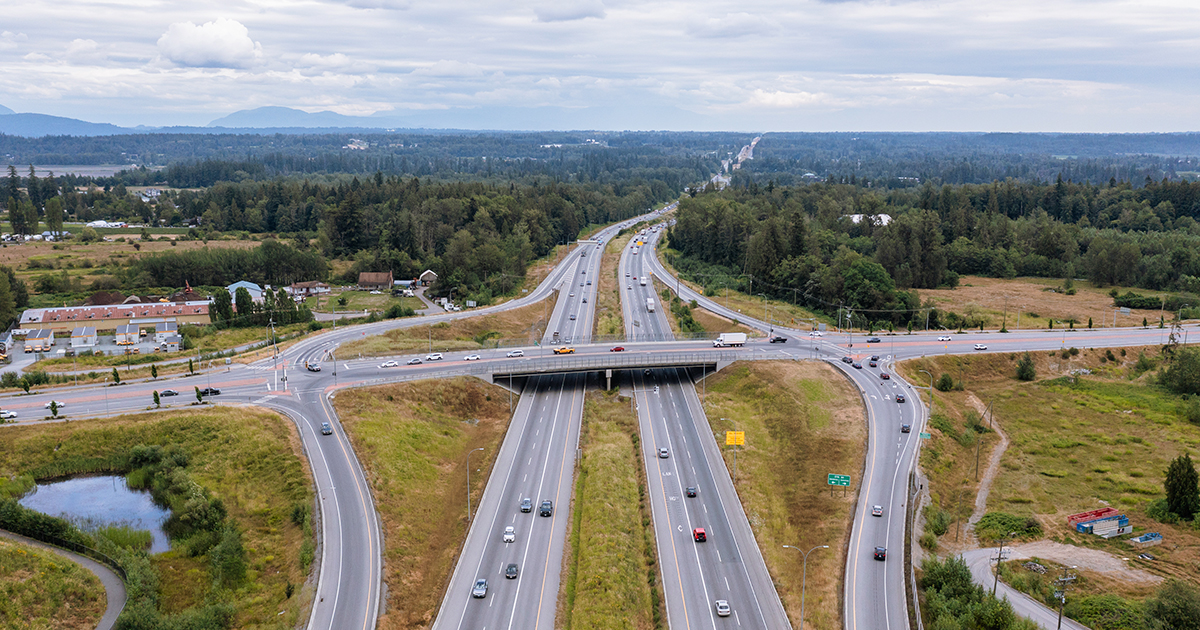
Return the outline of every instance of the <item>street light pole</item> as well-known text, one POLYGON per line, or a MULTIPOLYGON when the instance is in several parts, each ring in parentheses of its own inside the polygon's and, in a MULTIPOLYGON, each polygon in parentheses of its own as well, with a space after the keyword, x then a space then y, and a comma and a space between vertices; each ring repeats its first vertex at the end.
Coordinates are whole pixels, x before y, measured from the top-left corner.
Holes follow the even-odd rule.
POLYGON ((805 591, 806 585, 806 564, 808 554, 818 549, 828 549, 829 545, 823 545, 815 547, 806 552, 796 547, 788 545, 783 545, 783 547, 799 551, 801 551, 803 558, 802 581, 802 598, 801 619, 800 630, 803 630, 805 621, 804 614, 805 591))
POLYGON ((470 457, 473 452, 479 451, 483 451, 484 447, 480 447, 468 452, 467 459, 467 522, 470 523, 471 518, 470 495, 470 457))

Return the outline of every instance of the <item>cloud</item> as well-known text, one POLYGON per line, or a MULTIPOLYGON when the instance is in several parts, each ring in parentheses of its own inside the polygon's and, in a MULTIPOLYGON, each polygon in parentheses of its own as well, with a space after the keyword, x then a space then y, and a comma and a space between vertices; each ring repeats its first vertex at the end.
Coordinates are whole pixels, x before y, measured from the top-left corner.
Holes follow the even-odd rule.
POLYGON ((704 38, 732 38, 773 33, 778 30, 777 26, 760 16, 742 12, 740 13, 727 14, 722 17, 693 22, 687 27, 687 33, 692 36, 704 38))
POLYGON ((440 60, 430 66, 414 70, 411 74, 420 76, 433 77, 462 78, 478 77, 483 75, 483 70, 479 65, 450 60, 440 60))
POLYGON ((0 50, 6 50, 15 48, 21 43, 27 41, 27 36, 23 33, 13 33, 9 31, 0 32, 0 50))
POLYGON ((261 45, 250 38, 246 27, 236 20, 222 18, 198 26, 191 22, 172 23, 156 43, 162 56, 179 65, 197 67, 243 68, 250 67, 260 62, 263 56, 261 45))
POLYGON ((606 15, 605 6, 601 0, 566 0, 559 2, 555 2, 539 6, 534 9, 538 21, 543 22, 569 21, 590 18, 604 19, 606 15))
POLYGON ((336 4, 344 4, 353 8, 364 9, 408 10, 411 6, 410 0, 332 0, 336 4))
POLYGON ((75 39, 67 46, 65 55, 67 59, 74 61, 88 61, 100 59, 104 55, 100 52, 99 45, 94 40, 88 39, 75 39))

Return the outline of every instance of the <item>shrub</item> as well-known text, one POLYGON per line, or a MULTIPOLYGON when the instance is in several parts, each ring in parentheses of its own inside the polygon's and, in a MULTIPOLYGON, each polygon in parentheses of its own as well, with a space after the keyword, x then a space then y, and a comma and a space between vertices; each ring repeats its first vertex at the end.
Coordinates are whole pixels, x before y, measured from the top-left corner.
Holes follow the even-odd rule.
POLYGON ((949 525, 951 521, 951 516, 949 512, 933 505, 930 505, 925 508, 924 513, 926 521, 926 530, 936 536, 944 535, 948 530, 949 525))
POLYGON ((951 391, 954 387, 954 383, 952 378, 948 373, 943 373, 936 382, 935 387, 940 391, 946 392, 951 391))
POLYGON ((1165 629, 1195 630, 1200 627, 1200 591, 1193 585, 1172 578, 1157 590, 1154 596, 1144 603, 1144 616, 1147 627, 1153 630, 1165 629))
POLYGON ((1022 538, 1040 535, 1042 531, 1041 525, 1036 519, 1029 517, 1023 517, 1001 512, 987 512, 976 525, 977 536, 982 540, 995 541, 1006 537, 1010 532, 1015 533, 1017 538, 1022 538))
POLYGON ((1095 630, 1123 630, 1129 628, 1137 628, 1141 626, 1142 611, 1138 604, 1113 594, 1102 594, 1073 599, 1069 598, 1063 613, 1095 630))
POLYGON ((1027 351, 1018 362, 1016 373, 1017 378, 1022 381, 1033 381, 1036 377, 1036 370, 1032 358, 1027 351))

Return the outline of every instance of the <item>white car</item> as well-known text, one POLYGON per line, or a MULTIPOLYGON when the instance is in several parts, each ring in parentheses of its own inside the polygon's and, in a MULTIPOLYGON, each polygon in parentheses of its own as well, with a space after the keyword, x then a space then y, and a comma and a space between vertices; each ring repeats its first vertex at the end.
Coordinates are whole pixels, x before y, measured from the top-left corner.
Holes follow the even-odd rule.
POLYGON ((984 344, 974 344, 974 350, 987 350, 987 346, 984 344))
POLYGON ((625 274, 625 277, 630 277, 630 272, 627 271, 625 274))
POLYGON ((17 413, 9 410, 0 410, 0 419, 8 419, 17 417, 17 413))
POLYGON ((728 617, 731 613, 731 608, 726 600, 716 600, 715 603, 716 614, 721 617, 728 617))
POLYGON ((515 542, 515 526, 507 526, 504 531, 502 538, 503 542, 508 543, 515 542))
POLYGON ((481 360, 480 359, 480 355, 474 354, 465 357, 464 360, 469 361, 481 360))
POLYGON ((810 331, 808 335, 810 337, 821 337, 824 335, 819 331, 810 331))
POLYGON ((44 406, 45 409, 50 409, 52 404, 56 403, 58 408, 60 409, 66 406, 66 403, 59 401, 50 401, 52 402, 47 402, 44 406))
POLYGON ((510 358, 519 357, 525 356, 523 350, 517 350, 513 350, 508 352, 506 356, 510 358))
POLYGON ((658 451, 658 456, 664 459, 669 458, 669 450, 665 447, 660 447, 658 451))
POLYGON ((397 367, 399 366, 399 362, 392 360, 380 364, 379 368, 384 368, 397 367))
POLYGON ((430 361, 435 361, 444 359, 442 353, 431 353, 426 356, 425 360, 430 361))
POLYGON ((952 340, 950 336, 940 336, 936 339, 939 341, 945 341, 947 342, 952 340))
POLYGON ((879 505, 873 505, 871 511, 872 516, 878 517, 882 517, 883 513, 883 508, 879 505))
POLYGON ((371 296, 372 295, 380 295, 383 293, 382 292, 377 290, 374 290, 370 291, 371 296))

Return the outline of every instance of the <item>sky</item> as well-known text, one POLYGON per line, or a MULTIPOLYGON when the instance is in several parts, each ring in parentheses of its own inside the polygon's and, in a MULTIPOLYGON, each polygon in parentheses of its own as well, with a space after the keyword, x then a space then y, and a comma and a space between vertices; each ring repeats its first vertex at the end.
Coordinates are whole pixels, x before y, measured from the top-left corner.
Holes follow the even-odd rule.
POLYGON ((200 125, 239 110, 275 105, 350 115, 403 116, 452 112, 472 128, 647 129, 759 131, 974 131, 1163 132, 1200 130, 1200 3, 1195 0, 747 0, 737 3, 702 0, 508 0, 500 3, 457 0, 5 0, 0 15, 0 105, 13 109, 127 126, 200 125))

